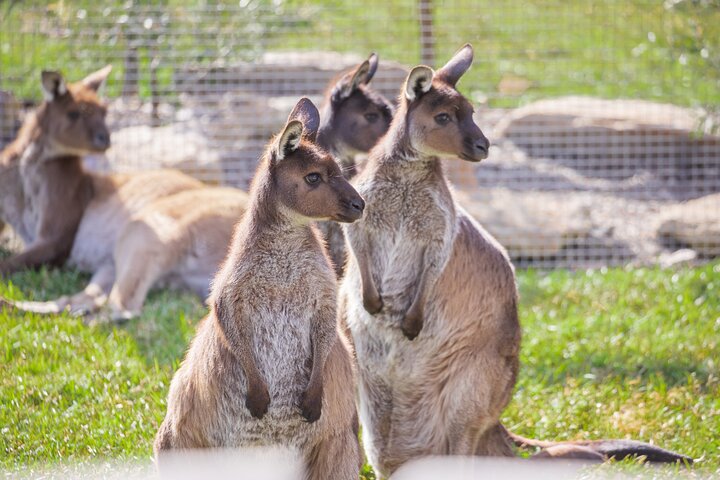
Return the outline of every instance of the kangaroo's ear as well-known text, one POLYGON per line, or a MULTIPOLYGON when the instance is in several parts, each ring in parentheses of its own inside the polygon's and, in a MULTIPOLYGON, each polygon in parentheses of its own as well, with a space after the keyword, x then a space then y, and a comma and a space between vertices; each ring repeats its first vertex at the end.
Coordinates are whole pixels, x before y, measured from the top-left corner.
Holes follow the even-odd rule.
POLYGON ((364 61, 353 70, 345 75, 338 81, 334 88, 332 97, 334 101, 340 101, 349 97, 361 84, 365 84, 369 82, 368 75, 371 68, 369 59, 364 61))
POLYGON ((103 68, 89 75, 82 80, 83 84, 97 92, 106 80, 110 73, 112 69, 112 65, 108 65, 103 68))
POLYGON ((303 132, 303 123, 297 120, 291 120, 286 125, 283 131, 278 138, 275 147, 274 157, 277 162, 281 161, 286 157, 294 152, 299 147, 303 132))
POLYGON ((320 120, 319 112, 313 103, 307 98, 303 97, 298 102, 291 112, 288 118, 288 122, 295 120, 301 122, 303 129, 303 136, 310 141, 314 143, 319 128, 320 120))
POLYGON ((422 65, 413 68, 407 77, 404 88, 404 95, 408 101, 413 101, 429 91, 432 85, 432 81, 434 73, 432 68, 422 65))
POLYGON ((67 94, 67 87, 64 79, 61 73, 56 71, 42 71, 41 76, 41 83, 44 97, 46 101, 50 102, 66 94, 67 94))
POLYGON ((469 44, 465 44, 441 69, 436 72, 436 77, 454 87, 462 76, 470 67, 473 61, 473 47, 469 44))
POLYGON ((377 70, 379 63, 379 56, 374 52, 368 57, 367 61, 369 65, 369 69, 363 82, 364 84, 368 84, 374 76, 377 70))

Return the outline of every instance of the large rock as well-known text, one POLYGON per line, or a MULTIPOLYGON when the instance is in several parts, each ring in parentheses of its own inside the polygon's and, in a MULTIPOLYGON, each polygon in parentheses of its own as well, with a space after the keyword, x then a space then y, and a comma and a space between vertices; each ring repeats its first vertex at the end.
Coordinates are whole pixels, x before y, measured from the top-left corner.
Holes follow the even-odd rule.
POLYGON ((629 178, 641 171, 651 171, 672 188, 678 198, 691 198, 720 190, 720 138, 717 134, 717 123, 706 112, 669 105, 636 100, 608 100, 586 97, 564 97, 536 102, 514 110, 496 125, 494 134, 511 140, 531 156, 550 158, 587 176, 616 180, 629 178))
POLYGON ((112 148, 108 153, 111 169, 130 171, 142 168, 174 168, 179 169, 205 182, 236 186, 242 188, 247 187, 258 164, 258 160, 270 138, 280 129, 298 99, 286 97, 268 97, 247 92, 234 90, 213 94, 180 96, 180 107, 174 112, 171 123, 158 127, 143 125, 131 125, 112 132, 112 148))
POLYGON ((482 188, 471 196, 464 192, 456 192, 456 197, 461 206, 490 232, 509 252, 512 257, 534 258, 558 256, 566 248, 589 237, 594 227, 590 217, 591 199, 586 196, 570 198, 556 193, 532 191, 520 192, 502 188, 482 188))
POLYGON ((658 229, 658 234, 665 244, 669 243, 673 248, 687 246, 698 252, 701 256, 710 257, 720 256, 720 193, 715 193, 704 197, 686 202, 682 204, 669 207, 661 216, 663 220, 658 229))
POLYGON ((124 128, 112 133, 112 148, 106 153, 112 170, 121 171, 132 171, 155 168, 176 168, 207 182, 217 182, 223 178, 219 153, 198 128, 188 123, 177 123, 156 128, 141 125, 124 128))

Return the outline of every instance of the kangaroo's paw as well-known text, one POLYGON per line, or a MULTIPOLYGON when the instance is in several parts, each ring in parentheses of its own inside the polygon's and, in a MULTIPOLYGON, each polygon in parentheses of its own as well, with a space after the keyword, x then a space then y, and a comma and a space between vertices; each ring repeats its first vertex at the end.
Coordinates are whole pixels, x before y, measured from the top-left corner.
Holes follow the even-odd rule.
POLYGON ((313 423, 319 419, 321 415, 322 403, 322 388, 317 389, 309 389, 304 393, 300 404, 301 414, 309 423, 313 423))
POLYGON ((413 312, 409 312, 403 319, 401 325, 401 329, 406 338, 411 341, 415 339, 418 335, 422 329, 423 325, 423 320, 422 313, 413 312))
POLYGON ((363 296, 363 305, 366 311, 372 315, 379 313, 382 309, 384 304, 381 297, 378 293, 377 295, 373 295, 363 296))
POLYGON ((246 402, 246 406, 252 416, 258 419, 262 419, 265 414, 267 413, 270 400, 269 394, 267 388, 263 385, 262 387, 250 388, 247 393, 246 402))

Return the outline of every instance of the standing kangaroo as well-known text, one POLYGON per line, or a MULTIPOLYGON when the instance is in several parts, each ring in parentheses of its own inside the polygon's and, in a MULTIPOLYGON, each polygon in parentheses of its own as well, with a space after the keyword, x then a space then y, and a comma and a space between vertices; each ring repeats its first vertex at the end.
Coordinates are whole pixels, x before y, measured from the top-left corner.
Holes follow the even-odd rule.
POLYGON ((314 145, 320 116, 311 101, 302 98, 290 115, 282 132, 267 147, 251 187, 249 209, 236 229, 229 255, 214 281, 210 314, 202 322, 183 363, 172 380, 168 401, 168 411, 155 440, 156 456, 169 449, 228 447, 283 446, 297 449, 304 460, 307 479, 357 479, 360 465, 352 360, 336 329, 336 279, 313 221, 321 218, 350 223, 362 217, 364 201, 343 177, 333 158, 314 145))
MULTIPOLYGON (((348 71, 340 73, 329 85, 325 92, 321 112, 321 121, 317 137, 317 142, 319 146, 333 155, 340 164, 345 178, 350 179, 357 173, 356 156, 369 151, 388 130, 394 110, 392 104, 385 98, 371 88, 369 84, 377 71, 379 59, 373 52, 365 61, 348 71)), ((345 239, 340 225, 335 222, 320 222, 318 225, 327 243, 330 256, 338 278, 342 275, 346 257, 345 239)))
POLYGON ((454 87, 472 63, 473 49, 467 44, 439 71, 419 65, 409 73, 402 91, 400 104, 387 135, 371 152, 363 170, 353 182, 368 203, 364 221, 345 227, 351 255, 339 295, 340 318, 349 328, 356 353, 359 381, 359 408, 365 451, 374 470, 385 478, 408 460, 427 455, 513 455, 513 442, 549 447, 544 454, 601 457, 636 453, 672 461, 686 458, 639 442, 598 442, 550 444, 514 437, 499 423, 500 416, 511 397, 518 371, 521 331, 518 319, 516 286, 513 268, 504 249, 455 202, 438 156, 451 155, 475 163, 487 157, 489 143, 473 120, 473 107, 454 87))

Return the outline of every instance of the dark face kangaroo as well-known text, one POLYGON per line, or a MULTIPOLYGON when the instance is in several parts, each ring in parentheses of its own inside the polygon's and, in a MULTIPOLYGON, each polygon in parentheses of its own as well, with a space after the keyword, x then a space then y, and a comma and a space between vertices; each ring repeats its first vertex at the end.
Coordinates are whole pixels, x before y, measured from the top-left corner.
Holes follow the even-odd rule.
POLYGON ((250 192, 251 204, 237 228, 226 262, 214 280, 210 314, 200 327, 181 367, 173 379, 168 400, 168 412, 155 441, 156 454, 169 449, 213 447, 240 448, 260 445, 298 448, 307 479, 357 479, 360 463, 355 406, 355 390, 350 355, 337 333, 336 304, 336 280, 313 222, 324 218, 349 223, 361 218, 365 202, 343 177, 332 157, 314 144, 320 116, 310 101, 303 98, 292 112, 282 132, 270 144, 257 171, 250 192))
POLYGON ((400 104, 406 119, 400 115, 396 116, 397 121, 404 124, 402 131, 406 137, 397 136, 399 141, 406 143, 400 147, 408 148, 412 154, 424 156, 450 156, 477 163, 488 156, 489 142, 473 119, 474 108, 470 102, 456 90, 456 83, 472 63, 473 54, 471 49, 462 49, 441 69, 437 73, 427 66, 416 66, 410 73, 406 81, 404 92, 405 101, 400 104))
MULTIPOLYGON (((345 177, 350 180, 357 172, 356 155, 369 151, 388 130, 394 110, 390 102, 371 88, 370 83, 377 70, 379 61, 378 56, 373 53, 369 58, 351 70, 342 73, 330 82, 325 94, 318 136, 318 144, 333 155, 340 164, 345 177)), ((330 256, 338 278, 342 276, 346 257, 345 238, 339 225, 333 222, 323 222, 318 225, 327 243, 330 256)))
POLYGON ((109 73, 109 66, 74 84, 66 84, 60 73, 46 71, 42 72, 42 84, 46 102, 40 108, 45 110, 38 113, 38 120, 49 145, 53 146, 55 154, 83 155, 94 152, 103 152, 110 147, 110 135, 105 120, 107 109, 97 96, 97 91, 109 73))
POLYGON ((69 254, 83 212, 92 195, 92 180, 82 169, 81 156, 93 152, 104 152, 110 145, 110 137, 105 121, 106 109, 96 92, 111 70, 109 66, 90 75, 78 83, 67 83, 58 72, 42 72, 41 81, 45 100, 25 122, 16 140, 0 154, 0 184, 1 215, 18 233, 26 243, 25 251, 0 263, 0 274, 7 274, 24 268, 62 263, 69 254))
POLYGON ((354 156, 360 153, 368 152, 387 131, 391 122, 394 108, 389 101, 369 86, 378 68, 379 58, 374 52, 369 58, 353 69, 342 73, 332 81, 325 92, 321 117, 321 123, 318 134, 318 144, 336 157, 343 167, 346 178, 351 178, 355 172, 354 156))

